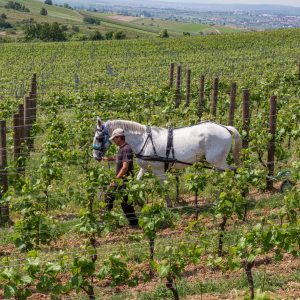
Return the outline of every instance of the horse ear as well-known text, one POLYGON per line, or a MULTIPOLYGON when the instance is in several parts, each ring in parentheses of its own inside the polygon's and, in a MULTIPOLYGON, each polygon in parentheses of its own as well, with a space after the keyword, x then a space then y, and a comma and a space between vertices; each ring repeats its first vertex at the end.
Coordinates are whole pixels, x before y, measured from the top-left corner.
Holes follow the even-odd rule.
POLYGON ((102 123, 101 118, 99 117, 97 117, 97 124, 99 128, 101 127, 102 123))

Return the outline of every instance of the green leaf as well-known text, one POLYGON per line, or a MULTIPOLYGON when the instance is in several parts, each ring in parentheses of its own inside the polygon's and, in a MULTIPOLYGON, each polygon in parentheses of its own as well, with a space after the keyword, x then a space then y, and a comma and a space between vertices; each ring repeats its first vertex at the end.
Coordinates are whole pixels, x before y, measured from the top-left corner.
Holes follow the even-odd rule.
POLYGON ((4 288, 4 297, 5 299, 9 299, 13 297, 16 293, 17 289, 15 285, 5 285, 4 288))
POLYGON ((167 277, 167 276, 169 273, 171 269, 169 265, 162 265, 159 269, 159 273, 160 277, 167 277))
POLYGON ((83 279, 81 275, 76 275, 71 278, 71 283, 73 287, 80 287, 83 282, 83 279))

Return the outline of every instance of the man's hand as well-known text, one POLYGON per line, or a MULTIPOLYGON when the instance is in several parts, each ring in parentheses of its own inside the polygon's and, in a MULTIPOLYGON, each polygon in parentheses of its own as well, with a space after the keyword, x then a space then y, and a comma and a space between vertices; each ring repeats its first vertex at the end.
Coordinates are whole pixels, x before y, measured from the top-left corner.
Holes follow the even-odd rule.
POLYGON ((115 182, 111 182, 109 185, 109 189, 112 189, 118 186, 117 185, 115 182))

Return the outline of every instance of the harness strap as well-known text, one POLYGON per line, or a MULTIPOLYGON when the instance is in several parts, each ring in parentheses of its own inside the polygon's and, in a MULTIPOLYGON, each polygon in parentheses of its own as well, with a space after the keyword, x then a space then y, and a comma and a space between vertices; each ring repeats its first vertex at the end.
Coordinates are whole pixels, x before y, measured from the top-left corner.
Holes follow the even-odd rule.
MULTIPOLYGON (((158 155, 153 141, 153 138, 150 125, 146 127, 146 129, 147 134, 148 134, 144 144, 138 154, 135 154, 136 158, 146 161, 149 161, 164 162, 165 168, 165 172, 169 170, 170 169, 170 165, 171 163, 171 167, 176 163, 192 166, 194 164, 192 163, 184 162, 179 160, 175 158, 175 154, 173 140, 173 128, 171 127, 168 128, 168 135, 166 151, 166 157, 162 157, 158 155), (154 155, 147 156, 142 154, 144 150, 147 145, 149 140, 150 140, 153 148, 154 155), (172 152, 172 158, 170 158, 170 152, 172 152)), ((207 166, 201 166, 204 168, 216 170, 220 171, 224 171, 224 170, 207 166)), ((225 128, 230 132, 230 130, 224 126, 217 123, 215 123, 225 128)))
POLYGON ((153 149, 155 157, 156 155, 157 157, 157 153, 153 140, 151 128, 152 127, 148 126, 146 128, 147 135, 148 134, 145 142, 143 146, 138 154, 138 155, 142 155, 141 154, 144 150, 147 144, 150 139, 153 149))
POLYGON ((172 167, 174 165, 175 161, 175 157, 173 141, 173 129, 174 128, 170 127, 168 129, 168 136, 167 140, 166 155, 165 168, 165 172, 168 171, 170 163, 168 160, 169 158, 170 153, 172 150, 172 156, 173 160, 172 160, 173 162, 171 166, 172 167))

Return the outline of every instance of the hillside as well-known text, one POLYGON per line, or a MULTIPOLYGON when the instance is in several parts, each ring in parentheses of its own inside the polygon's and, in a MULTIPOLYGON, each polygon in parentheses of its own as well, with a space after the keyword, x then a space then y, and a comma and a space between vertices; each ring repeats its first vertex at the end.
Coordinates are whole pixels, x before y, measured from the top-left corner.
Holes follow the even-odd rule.
POLYGON ((163 29, 167 29, 170 36, 180 36, 184 31, 195 35, 202 34, 217 34, 235 31, 239 30, 226 27, 205 25, 199 24, 193 24, 138 17, 128 19, 124 16, 109 14, 105 14, 97 12, 73 10, 69 8, 45 4, 41 1, 33 0, 19 0, 17 2, 26 7, 30 12, 19 11, 5 8, 9 0, 0 0, 0 15, 5 14, 7 18, 5 21, 11 24, 14 28, 5 29, 0 27, 0 36, 9 38, 15 40, 23 37, 23 30, 22 25, 25 20, 32 19, 39 23, 47 22, 48 23, 58 22, 60 24, 67 26, 67 32, 71 37, 74 33, 74 26, 77 27, 76 31, 77 35, 75 35, 74 40, 82 38, 80 35, 89 35, 98 30, 102 34, 112 31, 120 31, 124 32, 127 38, 131 38, 157 36, 163 29), (88 24, 83 21, 86 16, 95 18, 101 21, 101 25, 88 24), (45 17, 40 14, 42 8, 46 9, 48 14, 45 17))
MULTIPOLYGON (((299 29, 234 34, 183 37, 166 39, 154 38, 123 40, 52 43, 0 43, 0 105, 1 157, 0 262, 0 299, 40 300, 44 299, 177 300, 216 299, 295 299, 300 297, 300 221, 300 142, 299 29), (134 158, 135 176, 127 180, 116 179, 115 164, 100 158, 115 155, 117 149, 108 142, 114 126, 126 130, 126 140, 138 158, 145 159, 144 165, 139 166, 140 160, 134 158), (227 155, 232 138, 228 132, 235 132, 233 145, 236 153, 243 138, 242 165, 234 172, 217 166, 227 155), (146 174, 139 182, 135 178, 141 167, 146 166, 148 170, 164 169, 167 160, 173 168, 198 161, 195 165, 176 173, 170 172, 165 178, 146 174), (105 194, 114 192, 109 187, 120 182, 121 189, 117 190, 113 210, 108 210, 105 194), (123 211, 126 203, 133 206, 141 228, 128 225, 134 216, 123 211), (173 132, 173 147, 168 160, 165 156, 168 145, 167 132, 173 132), (170 291, 170 281, 174 269, 176 286, 170 291), (165 199, 168 195, 173 208, 166 207, 165 199), (173 290, 180 295, 172 298, 173 290), (173 131, 171 128, 186 127, 173 131), (233 124, 236 130, 226 124, 233 124)), ((237 166, 230 153, 226 163, 237 166)), ((127 22, 139 20, 126 17, 127 22)))

